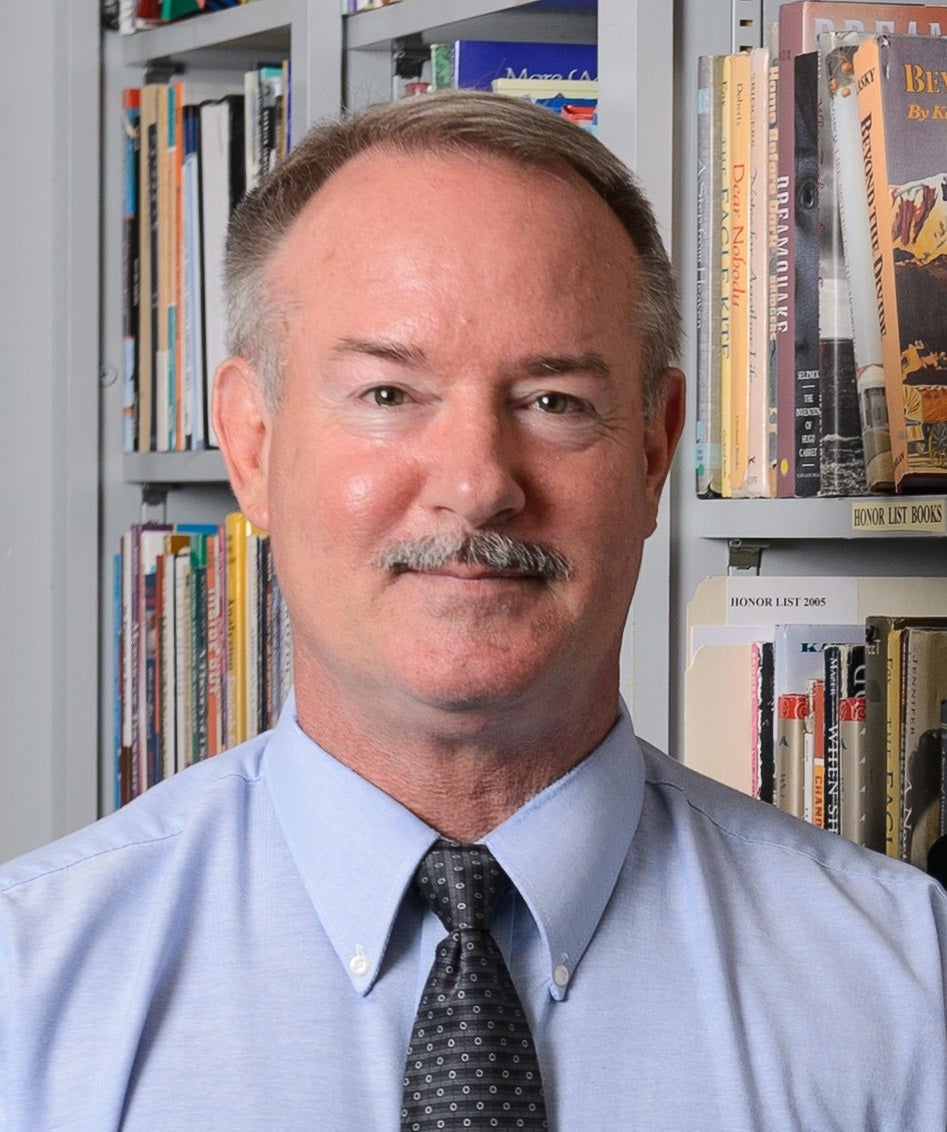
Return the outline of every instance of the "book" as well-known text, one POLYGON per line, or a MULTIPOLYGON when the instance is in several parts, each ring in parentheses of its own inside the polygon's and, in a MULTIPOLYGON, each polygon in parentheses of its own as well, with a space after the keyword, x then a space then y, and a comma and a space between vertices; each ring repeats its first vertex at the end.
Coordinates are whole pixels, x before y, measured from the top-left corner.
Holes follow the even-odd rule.
POLYGON ((817 68, 813 47, 805 33, 811 24, 806 12, 793 3, 779 8, 779 37, 778 136, 780 177, 787 187, 786 264, 786 311, 777 340, 778 393, 777 435, 778 493, 780 497, 816 495, 819 485, 818 357, 817 68))
POLYGON ((900 854, 902 859, 921 868, 926 868, 929 850, 940 833, 940 801, 942 788, 941 741, 940 727, 942 702, 947 698, 947 629, 928 626, 908 626, 903 631, 902 640, 901 719, 900 724, 901 810, 900 854))
POLYGON ((819 495, 828 497, 862 495, 866 490, 865 465, 855 366, 853 333, 836 177, 837 166, 831 115, 831 96, 834 78, 831 67, 831 32, 819 36, 817 63, 818 82, 817 103, 818 161, 818 334, 820 449, 819 458, 819 495))
POLYGON ((598 80, 597 45, 555 42, 548 43, 459 39, 452 42, 452 84, 455 88, 489 90, 494 79, 523 79, 598 80))
POLYGON ((753 717, 753 734, 755 758, 753 769, 752 792, 760 800, 773 803, 775 795, 775 761, 773 681, 773 646, 771 641, 754 641, 751 645, 751 667, 752 681, 751 690, 753 717))
POLYGON ((841 701, 859 696, 864 697, 865 675, 865 645, 861 642, 853 644, 832 641, 825 645, 823 652, 824 672, 824 724, 823 747, 824 814, 823 828, 835 833, 842 833, 842 770, 841 701))
POLYGON ((777 697, 775 768, 775 803, 780 810, 801 818, 805 815, 805 775, 806 721, 808 713, 808 697, 804 694, 784 694, 777 697))
MULTIPOLYGON (((209 405, 209 395, 217 367, 226 356, 226 322, 222 272, 227 226, 232 209, 243 194, 245 182, 243 112, 243 95, 229 95, 218 100, 203 102, 200 107, 200 128, 201 207, 200 220, 204 300, 204 403, 209 405)), ((207 421, 207 447, 218 447, 209 414, 207 421)))
POLYGON ((157 431, 155 409, 155 355, 158 339, 158 162, 159 105, 163 94, 163 83, 148 83, 141 88, 140 103, 139 228, 139 285, 137 450, 152 451, 155 447, 157 431))
POLYGON ((808 704, 807 727, 807 741, 811 750, 807 747, 806 756, 807 765, 806 800, 806 811, 804 815, 807 821, 820 828, 825 827, 825 680, 817 678, 809 681, 807 691, 808 704))
POLYGON ((840 813, 840 834, 857 845, 867 846, 867 821, 866 726, 866 703, 865 694, 841 698, 839 705, 840 785, 839 809, 840 813))
POLYGON ((900 736, 901 675, 901 638, 906 627, 926 625, 937 628, 947 628, 947 619, 924 615, 902 616, 878 613, 866 615, 865 684, 866 710, 865 762, 867 807, 866 845, 892 856, 900 856, 901 799, 900 736))
POLYGON ((947 70, 947 42, 938 37, 890 35, 871 38, 857 47, 854 58, 875 263, 874 277, 879 308, 895 486, 897 490, 937 490, 947 484, 947 328, 942 317, 947 291, 947 202, 943 191, 947 180, 947 117, 943 110, 944 84, 942 73, 947 70))
POLYGON ((186 105, 183 112, 182 224, 183 278, 182 294, 183 310, 183 394, 186 399, 185 428, 185 446, 195 450, 205 449, 207 442, 207 384, 204 363, 204 269, 202 252, 200 142, 200 108, 194 105, 186 105))
POLYGON ((174 237, 176 219, 174 210, 173 165, 176 157, 174 112, 175 102, 171 84, 165 83, 159 86, 153 174, 155 179, 153 220, 154 228, 152 247, 155 292, 153 296, 155 337, 154 342, 154 434, 153 451, 168 451, 172 449, 174 379, 176 247, 174 237))
POLYGON ((834 148, 835 180, 843 253, 843 265, 852 331, 852 346, 865 483, 868 492, 891 493, 894 487, 878 306, 873 282, 870 228, 853 60, 854 51, 869 33, 854 31, 831 32, 820 35, 820 48, 828 84, 830 121, 834 148))
POLYGON ((250 523, 241 512, 230 512, 224 519, 226 567, 226 694, 227 704, 226 747, 233 747, 247 738, 247 642, 248 638, 247 617, 248 600, 247 593, 247 547, 250 523))
POLYGON ((137 444, 139 278, 139 194, 141 91, 138 87, 124 88, 122 93, 123 171, 122 276, 123 388, 123 451, 127 453, 136 450, 137 444))
POLYGON ((726 56, 727 88, 727 105, 729 113, 729 140, 725 153, 727 159, 723 174, 728 184, 730 216, 724 235, 729 241, 729 364, 723 374, 721 413, 723 450, 723 493, 725 497, 743 497, 747 495, 748 452, 749 287, 750 160, 751 156, 750 101, 751 66, 749 54, 741 52, 726 56))
POLYGON ((704 498, 720 497, 722 464, 720 423, 720 372, 719 329, 721 294, 720 250, 721 234, 722 165, 719 156, 723 107, 724 57, 720 55, 704 55, 699 58, 697 101, 697 145, 696 352, 695 484, 697 495, 704 498))
POLYGON ((598 82, 594 80, 518 79, 494 79, 491 84, 492 92, 525 99, 544 107, 593 133, 597 131, 598 82))
POLYGON ((749 497, 769 497, 774 493, 775 441, 775 404, 770 379, 770 323, 769 310, 770 292, 769 269, 771 251, 769 150, 774 126, 772 110, 775 91, 771 53, 767 46, 750 50, 750 126, 748 253, 748 313, 746 474, 742 490, 749 497))

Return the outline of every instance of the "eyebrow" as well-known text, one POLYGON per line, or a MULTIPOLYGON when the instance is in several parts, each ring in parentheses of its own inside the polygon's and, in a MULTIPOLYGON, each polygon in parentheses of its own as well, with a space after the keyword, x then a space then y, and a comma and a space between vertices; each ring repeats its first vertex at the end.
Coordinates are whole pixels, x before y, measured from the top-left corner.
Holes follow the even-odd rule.
POLYGON ((573 355, 541 355, 525 359, 519 363, 519 368, 534 376, 555 375, 574 373, 587 373, 602 380, 611 374, 611 368, 602 356, 596 352, 592 351, 573 355))
MULTIPOLYGON (((603 381, 611 375, 611 368, 602 355, 592 350, 574 354, 547 354, 531 355, 517 359, 507 368, 513 374, 526 374, 533 377, 555 376, 573 373, 585 373, 603 381)), ((428 357, 422 349, 383 338, 379 339, 345 336, 337 342, 332 351, 336 356, 360 355, 377 358, 412 368, 422 368, 428 364, 428 357)))
POLYGON ((347 336, 340 339, 333 348, 333 354, 341 357, 354 354, 368 356, 390 361, 406 366, 420 367, 426 364, 427 358, 423 351, 417 348, 384 339, 371 339, 347 336))

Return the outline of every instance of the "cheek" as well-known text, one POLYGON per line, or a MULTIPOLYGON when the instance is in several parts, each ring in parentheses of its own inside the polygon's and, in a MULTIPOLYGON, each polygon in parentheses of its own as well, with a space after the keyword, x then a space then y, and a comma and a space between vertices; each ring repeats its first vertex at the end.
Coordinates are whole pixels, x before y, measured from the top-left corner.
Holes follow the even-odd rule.
POLYGON ((374 542, 385 534, 410 505, 412 478, 400 463, 380 452, 344 450, 324 443, 317 451, 297 455, 301 457, 276 462, 271 495, 271 519, 273 528, 279 528, 284 540, 290 535, 296 543, 307 542, 309 551, 326 555, 344 553, 346 547, 364 546, 370 554, 374 542))

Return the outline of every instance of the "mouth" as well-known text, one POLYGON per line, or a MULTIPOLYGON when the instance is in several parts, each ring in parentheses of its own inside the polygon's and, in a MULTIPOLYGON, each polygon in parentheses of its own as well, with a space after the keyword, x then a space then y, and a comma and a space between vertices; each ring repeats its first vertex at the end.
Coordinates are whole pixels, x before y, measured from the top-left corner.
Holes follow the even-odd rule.
POLYGON ((512 568, 499 568, 459 563, 451 563, 439 567, 414 569, 410 567, 395 568, 394 574, 414 574, 463 582, 510 581, 544 581, 538 574, 512 568))

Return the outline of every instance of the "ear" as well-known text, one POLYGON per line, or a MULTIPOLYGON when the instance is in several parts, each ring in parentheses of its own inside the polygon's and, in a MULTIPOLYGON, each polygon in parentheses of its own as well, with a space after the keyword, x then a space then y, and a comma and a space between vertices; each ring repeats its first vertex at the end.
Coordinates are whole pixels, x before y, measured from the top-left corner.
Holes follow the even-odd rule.
POLYGON ((243 357, 231 357, 221 364, 215 377, 212 410, 214 425, 233 491, 243 512, 255 526, 264 531, 268 529, 268 473, 271 415, 265 403, 260 382, 251 366, 243 357))
POLYGON ((653 416, 645 422, 644 451, 646 462, 645 490, 650 510, 650 530, 654 530, 657 520, 658 505, 683 428, 685 412, 685 382, 683 372, 675 368, 664 370, 661 401, 653 416))

